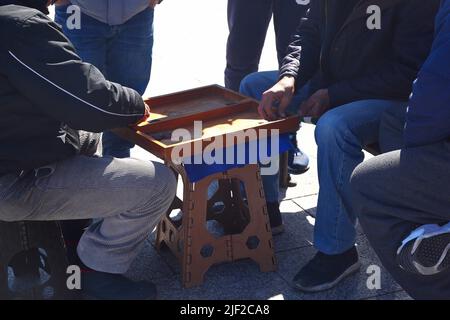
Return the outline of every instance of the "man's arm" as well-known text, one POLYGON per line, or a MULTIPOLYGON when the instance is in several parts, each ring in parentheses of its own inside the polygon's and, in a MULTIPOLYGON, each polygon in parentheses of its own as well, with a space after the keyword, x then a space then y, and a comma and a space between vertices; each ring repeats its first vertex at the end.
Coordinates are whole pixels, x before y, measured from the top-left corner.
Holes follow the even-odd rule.
POLYGON ((321 45, 321 39, 320 24, 322 12, 319 0, 313 0, 311 4, 306 16, 302 20, 287 50, 287 53, 282 63, 279 80, 287 76, 295 77, 297 89, 299 88, 312 78, 319 68, 321 45))
POLYGON ((300 88, 308 82, 317 71, 319 65, 321 46, 320 17, 322 13, 320 7, 320 0, 313 1, 306 17, 302 20, 290 45, 286 56, 284 59, 280 70, 278 83, 264 93, 258 108, 259 114, 264 118, 270 120, 274 120, 280 117, 285 117, 287 108, 290 103, 295 92, 296 87, 300 88))
POLYGON ((448 19, 447 28, 442 30, 435 42, 435 46, 419 75, 415 83, 408 110, 405 134, 405 143, 407 147, 410 147, 429 144, 444 140, 450 137, 450 49, 450 19, 448 19))
POLYGON ((72 45, 62 33, 57 25, 47 18, 44 14, 37 13, 24 21, 17 21, 8 32, 6 59, 6 75, 13 86, 43 112, 75 129, 81 129, 93 132, 98 132, 135 123, 144 117, 145 111, 145 106, 141 96, 133 90, 111 82, 107 81, 97 68, 81 61, 72 45))
POLYGON ((426 57, 429 52, 432 41, 434 25, 434 18, 439 6, 439 1, 435 0, 426 1, 426 3, 421 0, 411 0, 402 5, 406 8, 400 11, 398 18, 399 23, 396 30, 392 30, 393 34, 392 45, 393 45, 392 62, 380 67, 378 71, 359 78, 337 83, 328 88, 331 106, 337 106, 356 101, 378 96, 382 94, 385 96, 400 97, 405 95, 405 92, 410 92, 412 83, 416 77, 417 73, 426 57))

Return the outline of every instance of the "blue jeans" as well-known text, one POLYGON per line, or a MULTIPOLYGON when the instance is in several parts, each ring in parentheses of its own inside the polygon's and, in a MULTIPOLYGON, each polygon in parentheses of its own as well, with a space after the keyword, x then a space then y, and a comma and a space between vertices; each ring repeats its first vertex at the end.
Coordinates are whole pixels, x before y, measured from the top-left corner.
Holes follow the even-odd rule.
MULTIPOLYGON (((242 80, 240 87, 240 92, 245 95, 253 98, 257 100, 261 100, 262 94, 276 83, 278 79, 278 71, 269 71, 265 72, 259 72, 250 74, 242 80)), ((263 186, 265 191, 266 202, 279 202, 279 175, 278 173, 274 175, 262 175, 263 186)), ((305 87, 301 88, 293 98, 291 103, 288 107, 288 112, 292 113, 296 113, 300 105, 310 94, 308 84, 305 87)), ((294 140, 296 140, 294 135, 294 140)))
MULTIPOLYGON (((327 254, 339 254, 345 252, 355 244, 356 234, 355 226, 356 222, 356 216, 351 207, 350 178, 353 171, 364 159, 363 146, 378 142, 380 121, 385 110, 392 108, 405 108, 408 102, 383 100, 362 100, 337 107, 329 111, 322 116, 316 126, 315 137, 318 148, 318 175, 320 187, 315 224, 314 245, 320 251, 327 254)), ((277 73, 256 73, 245 78, 241 85, 241 92, 250 96, 260 99, 263 92, 275 83, 277 79, 277 73)), ((263 182, 268 201, 278 201, 278 177, 272 176, 263 176, 263 182)), ((301 94, 295 96, 292 105, 298 105, 303 98, 301 94)))
MULTIPOLYGON (((72 42, 83 61, 93 64, 103 73, 108 80, 136 90, 142 95, 145 91, 150 78, 152 59, 153 37, 153 19, 154 11, 150 8, 138 14, 122 25, 110 26, 84 14, 81 17, 81 29, 69 29, 66 22, 68 18, 67 6, 56 6, 55 21, 62 26, 64 33, 72 42)), ((125 158, 130 156, 130 150, 133 144, 118 137, 110 132, 104 132, 103 137, 103 155, 119 158, 125 158)))

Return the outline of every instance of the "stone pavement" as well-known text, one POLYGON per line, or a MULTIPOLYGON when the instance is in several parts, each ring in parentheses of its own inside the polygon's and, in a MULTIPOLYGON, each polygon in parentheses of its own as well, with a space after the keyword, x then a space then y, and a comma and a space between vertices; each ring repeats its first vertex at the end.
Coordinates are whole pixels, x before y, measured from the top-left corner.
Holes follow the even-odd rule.
MULTIPOLYGON (((150 237, 140 255, 133 265, 128 274, 132 279, 149 279, 157 284, 160 299, 406 299, 410 299, 383 268, 381 274, 382 282, 380 290, 368 290, 366 283, 368 276, 365 272, 370 265, 381 265, 363 234, 359 231, 358 246, 363 266, 357 275, 347 279, 335 289, 320 294, 301 294, 290 287, 291 280, 300 267, 314 255, 315 251, 312 245, 314 218, 318 189, 316 162, 316 147, 313 136, 314 126, 306 125, 299 131, 299 139, 302 149, 310 156, 311 168, 306 174, 294 178, 298 187, 288 189, 281 207, 287 228, 285 233, 274 238, 279 266, 277 271, 272 273, 261 273, 255 263, 246 260, 238 262, 214 266, 207 272, 203 286, 184 290, 181 285, 180 269, 176 259, 166 250, 160 254, 153 248, 154 234, 150 237)), ((146 95, 153 96, 214 83, 223 84, 223 71, 225 67, 225 53, 227 32, 226 15, 226 0, 198 0, 194 1, 176 0, 167 0, 157 8, 155 16, 155 42, 152 77, 146 95)), ((260 66, 261 70, 277 69, 273 26, 268 35, 260 66)), ((151 158, 147 153, 139 148, 134 148, 133 156, 145 159, 151 158)))

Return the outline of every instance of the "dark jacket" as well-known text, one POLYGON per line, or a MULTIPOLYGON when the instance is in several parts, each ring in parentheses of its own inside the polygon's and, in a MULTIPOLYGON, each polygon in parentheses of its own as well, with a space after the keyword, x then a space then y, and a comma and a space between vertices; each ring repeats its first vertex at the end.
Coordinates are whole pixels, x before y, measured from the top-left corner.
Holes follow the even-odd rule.
POLYGON ((79 152, 80 144, 77 130, 97 132, 118 127, 123 127, 136 122, 143 117, 145 108, 144 103, 140 95, 133 90, 105 80, 103 76, 94 66, 82 62, 71 43, 63 34, 59 27, 44 14, 34 9, 13 5, 0 6, 0 175, 35 168, 73 156, 79 152))
POLYGON ((412 82, 430 50, 433 37, 434 19, 440 0, 359 0, 342 27, 331 23, 336 20, 333 15, 342 14, 341 0, 312 0, 308 15, 299 26, 280 71, 280 77, 290 75, 297 78, 297 89, 311 80, 312 89, 328 88, 332 107, 359 100, 370 99, 379 99, 408 100, 411 90, 412 82), (367 26, 367 19, 371 16, 366 11, 371 4, 381 7, 381 29, 370 30, 367 26))
POLYGON ((444 0, 436 19, 436 35, 430 55, 424 64, 415 83, 408 110, 406 127, 405 132, 405 142, 406 146, 416 146, 430 144, 450 138, 450 0, 444 0))

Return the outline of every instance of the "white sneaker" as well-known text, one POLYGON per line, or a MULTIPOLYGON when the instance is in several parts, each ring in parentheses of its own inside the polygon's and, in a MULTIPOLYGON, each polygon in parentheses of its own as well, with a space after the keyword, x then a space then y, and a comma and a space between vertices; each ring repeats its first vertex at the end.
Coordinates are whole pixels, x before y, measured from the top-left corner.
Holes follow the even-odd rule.
POLYGON ((297 150, 293 155, 292 163, 289 163, 288 166, 289 173, 296 175, 298 175, 308 171, 309 167, 309 157, 304 153, 300 150, 297 150))

